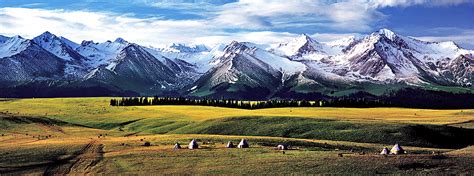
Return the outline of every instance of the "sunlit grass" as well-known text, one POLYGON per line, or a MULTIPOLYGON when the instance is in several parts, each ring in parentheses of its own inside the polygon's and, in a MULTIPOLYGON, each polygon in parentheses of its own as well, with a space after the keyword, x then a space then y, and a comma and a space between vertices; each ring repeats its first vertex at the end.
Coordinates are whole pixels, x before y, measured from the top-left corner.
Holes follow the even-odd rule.
POLYGON ((299 117, 322 118, 344 120, 350 120, 372 122, 380 121, 384 122, 405 123, 430 124, 444 124, 462 122, 474 119, 474 110, 441 110, 419 109, 395 108, 278 108, 251 110, 201 106, 146 106, 124 107, 115 107, 109 106, 109 102, 110 98, 52 98, 50 99, 20 99, 12 101, 4 101, 0 102, 0 111, 6 111, 28 115, 42 116, 49 117, 66 121, 92 125, 106 122, 109 123, 118 123, 145 118, 149 118, 178 121, 200 121, 225 117, 252 116, 276 116, 299 117))
MULTIPOLYGON (((370 174, 379 173, 402 174, 436 174, 445 173, 464 174, 473 172, 465 169, 472 167, 472 147, 457 150, 407 146, 402 145, 410 155, 383 157, 377 154, 384 147, 390 147, 394 141, 384 139, 383 134, 388 130, 391 135, 401 135, 397 130, 413 124, 420 124, 424 126, 465 122, 474 119, 474 110, 431 110, 396 108, 281 108, 249 110, 201 106, 158 106, 112 107, 108 106, 110 98, 59 98, 57 99, 20 99, 0 102, 0 111, 6 116, 21 116, 45 119, 49 118, 72 123, 66 124, 19 123, 0 118, 0 159, 0 171, 9 171, 13 174, 29 174, 42 175, 50 163, 76 155, 88 144, 103 145, 102 151, 95 156, 86 156, 86 160, 99 159, 92 165, 86 161, 79 162, 78 169, 71 170, 70 174, 83 174, 80 169, 89 168, 88 174, 222 174, 227 175, 238 174, 315 174, 324 173, 347 174, 370 174), (224 147, 228 140, 237 144, 244 137, 250 142, 251 149, 228 149, 224 147), (197 139, 201 147, 197 150, 183 149, 176 151, 171 148, 178 141, 184 149, 191 139, 197 139), (356 142, 320 139, 340 136, 344 140, 381 139, 381 143, 356 142), (273 150, 277 144, 291 144, 294 150, 282 151, 273 150), (445 153, 448 157, 440 160, 432 160, 432 151, 445 153), (152 147, 143 146, 144 142, 150 142, 152 147), (288 137, 270 137, 284 135, 288 133, 288 137), (403 170, 403 166, 416 167, 403 170), (47 138, 37 138, 37 136, 50 136, 47 138), (212 134, 190 134, 207 132, 212 134), (231 135, 216 135, 221 133, 228 133, 231 135), (371 134, 363 133, 369 130, 371 134), (434 168, 422 168, 426 166, 434 168)), ((462 123, 454 126, 460 126, 471 123, 462 123)), ((443 130, 435 126, 430 126, 437 130, 443 130)), ((443 133, 450 131, 439 131, 443 133)))

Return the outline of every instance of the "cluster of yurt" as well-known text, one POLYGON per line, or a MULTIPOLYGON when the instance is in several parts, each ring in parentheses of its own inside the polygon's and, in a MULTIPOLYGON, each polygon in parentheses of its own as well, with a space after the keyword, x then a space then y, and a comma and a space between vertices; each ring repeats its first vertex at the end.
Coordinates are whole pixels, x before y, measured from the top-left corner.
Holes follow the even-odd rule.
MULTIPOLYGON (((228 142, 225 147, 228 148, 249 148, 250 146, 247 140, 245 139, 241 139, 237 146, 231 141, 228 141, 228 142)), ((188 149, 192 149, 191 150, 200 148, 199 147, 199 145, 195 139, 192 139, 190 143, 188 145, 188 149)), ((285 144, 278 144, 275 149, 278 150, 287 150, 289 149, 289 145, 285 144)), ((182 149, 181 145, 178 143, 177 143, 173 146, 173 150, 175 150, 182 149)))
POLYGON ((382 155, 386 155, 391 154, 395 155, 404 154, 407 152, 398 144, 395 144, 389 151, 387 147, 384 147, 380 153, 382 155))
MULTIPOLYGON (((246 139, 242 139, 237 146, 237 148, 249 148, 249 144, 247 140, 246 139)), ((191 139, 193 140, 188 144, 188 149, 198 149, 199 147, 199 145, 195 139, 191 139)), ((226 148, 234 148, 236 147, 233 143, 232 141, 228 141, 226 148)), ((176 143, 173 148, 173 150, 177 150, 182 148, 181 147, 179 143, 176 143)))

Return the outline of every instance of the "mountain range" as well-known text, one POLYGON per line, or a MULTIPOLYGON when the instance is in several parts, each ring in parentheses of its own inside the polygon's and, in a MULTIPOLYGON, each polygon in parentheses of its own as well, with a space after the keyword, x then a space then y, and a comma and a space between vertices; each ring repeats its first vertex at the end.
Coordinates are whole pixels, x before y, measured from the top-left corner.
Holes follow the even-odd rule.
POLYGON ((362 91, 378 95, 407 87, 451 91, 473 91, 474 51, 461 48, 453 42, 427 42, 396 34, 388 29, 382 29, 367 35, 353 36, 330 42, 319 42, 307 35, 303 34, 285 43, 266 45, 235 41, 228 44, 220 44, 216 46, 174 44, 160 48, 149 47, 129 42, 121 38, 101 43, 90 41, 84 41, 79 44, 60 36, 46 32, 32 39, 26 39, 19 36, 8 37, 0 36, 0 92, 0 96, 8 97, 37 96, 114 96, 141 95, 217 97, 252 99, 260 99, 283 98, 314 95, 345 95, 362 91))

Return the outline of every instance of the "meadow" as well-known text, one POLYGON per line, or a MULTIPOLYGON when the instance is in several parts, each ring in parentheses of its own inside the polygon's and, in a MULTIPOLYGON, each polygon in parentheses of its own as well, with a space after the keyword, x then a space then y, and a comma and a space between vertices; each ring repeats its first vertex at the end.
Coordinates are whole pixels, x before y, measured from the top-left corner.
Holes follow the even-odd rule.
POLYGON ((49 99, 0 99, 0 174, 28 174, 39 175, 51 173, 90 174, 145 174, 149 173, 166 174, 291 174, 343 173, 377 174, 387 173, 392 174, 473 174, 474 156, 474 113, 474 109, 441 110, 394 108, 278 108, 250 110, 202 106, 133 106, 125 107, 109 106, 109 98, 53 98, 49 99), (398 142, 408 151, 407 155, 388 156, 384 157, 377 154, 384 146, 389 147, 398 142), (224 147, 227 141, 239 142, 242 138, 248 139, 251 145, 249 149, 228 149, 224 147), (201 149, 193 150, 172 150, 173 145, 178 142, 184 147, 192 139, 197 139, 201 149), (284 152, 273 149, 277 144, 290 144, 291 149, 284 152), (143 146, 144 142, 150 142, 152 146, 143 146))

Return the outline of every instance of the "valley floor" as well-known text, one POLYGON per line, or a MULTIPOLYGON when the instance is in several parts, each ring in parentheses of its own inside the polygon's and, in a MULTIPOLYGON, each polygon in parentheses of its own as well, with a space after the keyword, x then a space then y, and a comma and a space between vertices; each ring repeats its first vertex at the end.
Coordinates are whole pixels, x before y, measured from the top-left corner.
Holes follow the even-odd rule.
POLYGON ((322 173, 345 174, 435 174, 474 174, 474 162, 473 131, 474 110, 433 110, 382 108, 359 109, 353 108, 285 108, 258 110, 239 110, 226 108, 177 106, 151 107, 108 107, 107 98, 72 98, 70 99, 28 99, 0 101, 0 174, 30 174, 34 175, 53 174, 105 174, 109 175, 124 174, 255 174, 315 174, 322 173), (395 142, 399 142, 409 154, 384 156, 378 154, 383 147, 391 147, 395 142), (243 149, 228 149, 224 146, 229 140, 236 144, 243 138, 248 139, 251 148, 243 149), (200 145, 200 149, 192 150, 185 149, 173 150, 173 145, 179 142, 184 149, 191 139, 196 139, 200 145), (277 144, 291 144, 291 149, 283 152, 274 149, 277 144), (446 140, 459 145, 446 145, 446 140), (435 133, 434 138, 424 133, 435 133), (144 146, 144 142, 150 142, 151 146, 144 146))

